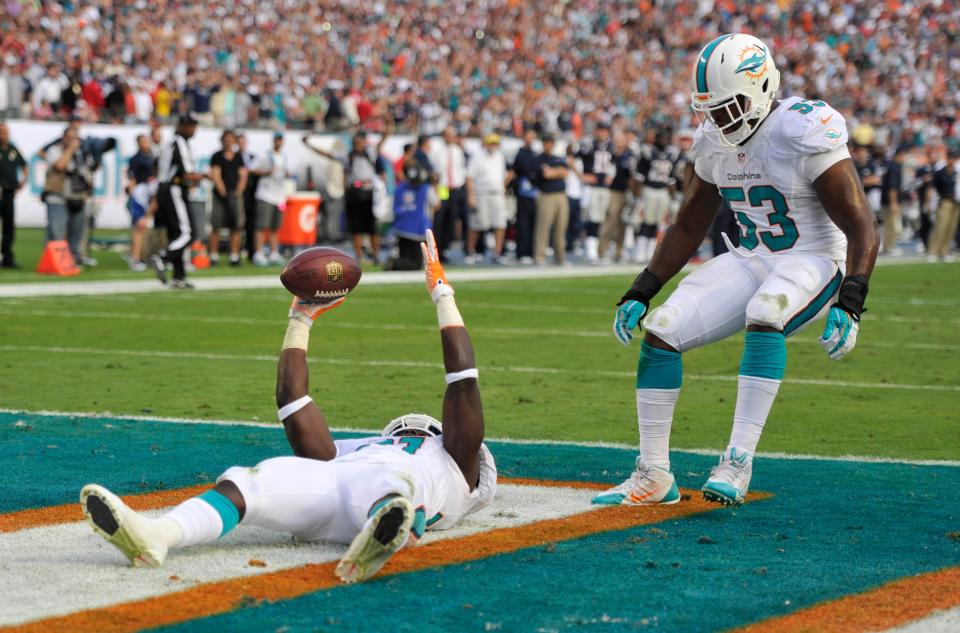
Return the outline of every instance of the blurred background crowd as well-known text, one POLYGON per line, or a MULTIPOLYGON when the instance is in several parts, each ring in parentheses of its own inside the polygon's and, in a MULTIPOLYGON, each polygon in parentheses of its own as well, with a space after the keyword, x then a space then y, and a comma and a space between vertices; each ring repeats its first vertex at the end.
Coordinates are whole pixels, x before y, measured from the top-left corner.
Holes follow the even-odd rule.
MULTIPOLYGON (((703 44, 723 32, 750 32, 771 44, 783 77, 781 95, 824 99, 845 116, 858 166, 878 218, 887 218, 885 253, 901 254, 898 239, 922 253, 942 201, 954 204, 941 231, 955 235, 956 193, 953 164, 959 156, 960 3, 943 0, 839 0, 750 2, 737 0, 604 0, 523 2, 519 0, 400 0, 367 2, 266 0, 209 1, 6 0, 0 20, 0 110, 6 117, 122 123, 173 123, 189 113, 201 126, 356 133, 394 133, 419 137, 398 160, 365 142, 371 168, 360 167, 364 184, 390 171, 391 193, 409 163, 421 166, 435 198, 422 203, 469 264, 488 246, 494 260, 510 252, 513 261, 543 261, 546 253, 573 251, 591 261, 643 257, 645 245, 675 210, 682 192, 684 153, 697 122, 689 107, 690 69, 703 44), (499 135, 526 139, 524 147, 540 164, 505 151, 504 164, 464 150, 462 138, 491 139, 499 135), (669 160, 670 207, 645 218, 644 190, 655 188, 642 172, 658 159, 669 160), (481 156, 480 181, 505 184, 508 210, 478 200, 467 162, 481 156), (567 192, 564 206, 524 203, 523 176, 539 195, 567 192), (470 234, 469 220, 477 215, 489 240, 470 234), (508 219, 507 250, 498 228, 508 219), (541 165, 551 153, 561 156, 556 165, 541 165), (603 252, 611 240, 615 253, 603 252)), ((359 248, 378 248, 368 221, 350 223, 349 186, 345 229, 359 248)), ((356 166, 347 150, 339 157, 348 181, 356 166)), ((500 143, 480 143, 486 152, 500 143)))
POLYGON ((960 5, 946 0, 839 1, 643 0, 637 1, 401 0, 368 2, 259 0, 193 2, 96 0, 61 1, 5 0, 0 47, 0 109, 9 115, 48 118, 76 114, 86 121, 162 121, 190 111, 204 124, 228 127, 259 125, 328 129, 361 126, 375 130, 389 117, 399 132, 439 134, 448 123, 475 137, 491 132, 520 136, 525 123, 551 133, 589 133, 598 121, 640 129, 653 122, 669 122, 675 128, 689 127, 689 68, 703 44, 722 32, 751 32, 772 45, 783 76, 783 93, 825 99, 847 117, 857 142, 887 145, 941 139, 957 144, 960 5))

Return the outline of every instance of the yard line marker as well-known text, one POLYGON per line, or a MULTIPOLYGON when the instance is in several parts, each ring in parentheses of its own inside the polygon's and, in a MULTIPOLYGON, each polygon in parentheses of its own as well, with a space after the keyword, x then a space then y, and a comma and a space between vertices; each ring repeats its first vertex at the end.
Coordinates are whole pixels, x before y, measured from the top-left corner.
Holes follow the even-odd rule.
MULTIPOLYGON (((282 426, 276 422, 269 423, 254 421, 153 416, 134 414, 116 414, 109 412, 88 412, 14 409, 8 408, 0 408, 0 413, 31 415, 154 422, 177 424, 235 426, 274 429, 282 432, 282 426)), ((960 467, 960 460, 912 459, 901 459, 885 457, 856 455, 842 455, 838 456, 759 451, 755 455, 759 458, 808 461, 832 461, 886 464, 904 464, 908 465, 960 467)), ((592 448, 605 448, 636 451, 637 444, 596 441, 554 440, 495 437, 486 437, 484 441, 523 445, 572 446, 592 448)), ((672 448, 670 452, 700 455, 714 457, 720 453, 718 448, 672 448)), ((331 427, 331 431, 338 433, 348 433, 367 434, 372 436, 380 434, 381 429, 368 429, 352 427, 331 427)))
MULTIPOLYGON (((207 360, 276 362, 276 355, 256 354, 236 354, 95 348, 54 346, 12 345, 0 345, 0 350, 48 353, 61 353, 120 356, 200 359, 207 360)), ((787 384, 807 385, 846 388, 946 392, 960 392, 960 385, 933 385, 855 382, 820 379, 789 378, 783 381, 787 384)), ((484 370, 501 373, 528 373, 562 375, 569 374, 622 378, 634 377, 636 372, 516 366, 487 366, 484 370)), ((312 364, 324 364, 344 366, 418 368, 443 369, 443 363, 415 361, 389 360, 368 360, 364 361, 327 358, 308 359, 312 364)), ((732 375, 685 374, 684 379, 720 382, 736 382, 739 377, 732 375)))
MULTIPOLYGON (((217 316, 157 314, 109 311, 91 311, 71 310, 70 318, 121 319, 144 321, 197 323, 260 326, 282 324, 284 317, 279 315, 277 319, 217 316)), ((470 331, 474 333, 510 336, 553 337, 593 338, 613 340, 611 334, 604 330, 581 330, 491 327, 471 326, 470 331)), ((404 331, 435 332, 436 325, 415 325, 400 323, 367 323, 332 320, 324 323, 325 329, 404 331)), ((936 343, 896 343, 884 341, 860 340, 857 346, 896 349, 908 349, 942 351, 960 351, 960 344, 936 343)), ((23 317, 27 316, 60 317, 63 313, 57 310, 5 310, 0 306, 0 315, 23 317)), ((800 338, 793 337, 786 339, 790 343, 812 343, 815 339, 811 337, 800 338)))

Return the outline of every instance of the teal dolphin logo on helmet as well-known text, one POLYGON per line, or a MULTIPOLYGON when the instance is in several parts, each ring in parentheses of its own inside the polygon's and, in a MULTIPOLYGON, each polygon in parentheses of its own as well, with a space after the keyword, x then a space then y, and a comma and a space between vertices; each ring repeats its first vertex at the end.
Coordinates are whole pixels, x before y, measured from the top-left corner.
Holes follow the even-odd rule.
POLYGON ((759 70, 765 65, 767 58, 767 51, 759 47, 755 47, 753 50, 755 51, 759 48, 761 52, 756 52, 750 57, 742 61, 735 70, 735 73, 739 73, 743 72, 754 73, 759 70))

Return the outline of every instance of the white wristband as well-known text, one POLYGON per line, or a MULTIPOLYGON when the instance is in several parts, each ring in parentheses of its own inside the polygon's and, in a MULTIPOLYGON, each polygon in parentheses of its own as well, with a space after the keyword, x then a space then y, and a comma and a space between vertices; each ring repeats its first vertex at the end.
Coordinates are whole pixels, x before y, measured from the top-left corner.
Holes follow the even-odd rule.
POLYGON ((446 374, 445 379, 448 385, 459 381, 472 378, 474 379, 478 379, 478 368, 471 368, 465 370, 446 374))
POLYGON ((284 406, 278 410, 278 419, 282 422, 287 418, 302 409, 314 400, 308 395, 306 395, 284 406))

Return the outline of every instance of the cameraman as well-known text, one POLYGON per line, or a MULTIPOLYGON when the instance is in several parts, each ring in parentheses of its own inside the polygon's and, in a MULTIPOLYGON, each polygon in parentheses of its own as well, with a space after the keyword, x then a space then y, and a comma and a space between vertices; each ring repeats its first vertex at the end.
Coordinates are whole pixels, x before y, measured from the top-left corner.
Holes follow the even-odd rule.
POLYGON ((397 236, 398 256, 386 266, 388 270, 416 270, 422 268, 423 264, 420 244, 425 238, 427 230, 431 228, 430 213, 441 204, 430 182, 431 174, 417 159, 408 159, 404 164, 402 180, 398 181, 394 194, 393 206, 394 216, 393 232, 397 236))
POLYGON ((46 241, 67 240, 72 255, 78 267, 84 263, 82 248, 85 224, 85 207, 92 188, 92 174, 87 165, 81 150, 81 142, 77 128, 73 126, 69 126, 60 140, 56 141, 45 149, 45 155, 48 165, 43 194, 43 199, 47 206, 48 221, 46 241))

